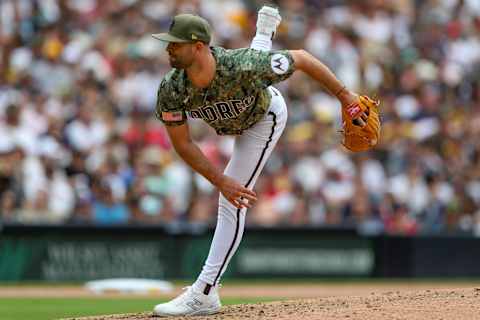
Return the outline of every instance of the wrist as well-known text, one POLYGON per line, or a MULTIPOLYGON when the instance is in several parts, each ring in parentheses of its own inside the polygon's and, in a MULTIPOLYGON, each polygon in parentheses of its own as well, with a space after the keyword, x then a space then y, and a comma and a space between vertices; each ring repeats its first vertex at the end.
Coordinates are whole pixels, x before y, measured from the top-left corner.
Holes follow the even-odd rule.
POLYGON ((340 95, 346 91, 348 91, 345 85, 342 86, 338 89, 335 91, 334 90, 334 95, 338 98, 340 95))
POLYGON ((220 173, 219 174, 215 174, 211 179, 210 182, 216 187, 218 187, 221 183, 224 178, 224 175, 220 173))
POLYGON ((343 106, 348 105, 354 102, 355 100, 355 95, 349 90, 345 87, 336 95, 336 96, 343 106))

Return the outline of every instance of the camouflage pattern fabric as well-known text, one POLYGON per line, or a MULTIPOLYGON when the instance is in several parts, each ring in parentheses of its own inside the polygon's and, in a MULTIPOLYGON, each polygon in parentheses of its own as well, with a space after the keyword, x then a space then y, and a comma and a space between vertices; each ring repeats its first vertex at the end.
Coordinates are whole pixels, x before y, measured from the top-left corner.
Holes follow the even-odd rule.
POLYGON ((183 70, 175 68, 168 72, 162 80, 157 93, 156 117, 169 126, 181 125, 186 122, 187 117, 203 119, 221 135, 238 135, 259 121, 265 114, 269 106, 271 97, 267 87, 286 79, 294 72, 294 66, 293 59, 287 50, 264 52, 248 48, 229 50, 218 47, 212 47, 211 49, 217 63, 216 68, 216 74, 210 86, 204 89, 194 87, 183 70))

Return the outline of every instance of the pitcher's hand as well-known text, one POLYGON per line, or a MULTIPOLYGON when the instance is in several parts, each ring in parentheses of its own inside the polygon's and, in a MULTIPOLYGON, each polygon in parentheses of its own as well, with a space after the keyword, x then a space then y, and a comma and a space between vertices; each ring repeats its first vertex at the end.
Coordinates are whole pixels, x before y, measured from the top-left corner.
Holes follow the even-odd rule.
POLYGON ((250 208, 257 199, 256 193, 253 191, 246 188, 233 179, 225 175, 224 174, 218 183, 217 182, 217 187, 226 199, 236 207, 240 209, 245 208, 250 208))
MULTIPOLYGON (((343 92, 339 95, 337 97, 340 101, 342 105, 342 109, 346 109, 355 111, 356 110, 355 105, 358 104, 358 95, 348 90, 343 90, 343 92)), ((366 125, 366 121, 368 118, 368 114, 364 113, 366 112, 360 110, 360 112, 358 113, 352 114, 350 115, 352 119, 354 124, 363 127, 366 125)))

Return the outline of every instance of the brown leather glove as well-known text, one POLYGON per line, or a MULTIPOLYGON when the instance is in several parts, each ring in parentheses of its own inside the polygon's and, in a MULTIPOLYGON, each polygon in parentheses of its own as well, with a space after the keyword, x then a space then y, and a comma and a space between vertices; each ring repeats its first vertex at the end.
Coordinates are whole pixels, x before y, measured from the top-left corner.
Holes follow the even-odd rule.
POLYGON ((368 150, 376 145, 379 140, 381 124, 379 114, 379 101, 375 101, 364 95, 359 96, 357 101, 342 109, 343 134, 344 136, 342 143, 348 150, 355 152, 359 152, 368 150))

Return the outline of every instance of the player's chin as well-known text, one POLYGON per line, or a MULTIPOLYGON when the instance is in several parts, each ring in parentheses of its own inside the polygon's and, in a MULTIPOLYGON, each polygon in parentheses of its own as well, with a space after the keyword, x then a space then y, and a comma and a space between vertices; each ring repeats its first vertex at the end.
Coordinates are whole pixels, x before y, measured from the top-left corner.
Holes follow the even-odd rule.
POLYGON ((183 64, 178 62, 178 61, 170 59, 169 60, 170 66, 173 68, 179 69, 183 69, 184 68, 183 64))
POLYGON ((175 57, 171 57, 170 55, 169 60, 171 67, 178 69, 187 69, 192 63, 183 59, 179 59, 175 57))

